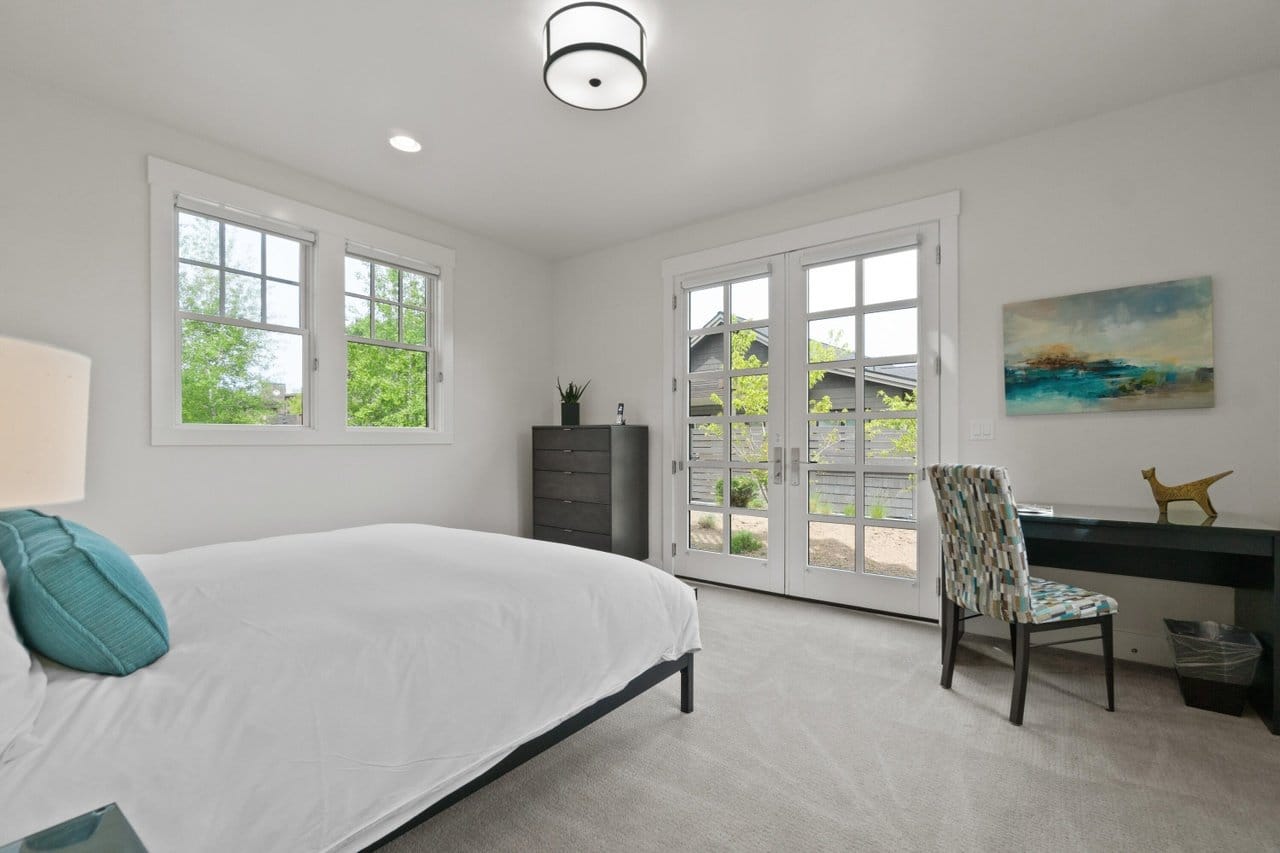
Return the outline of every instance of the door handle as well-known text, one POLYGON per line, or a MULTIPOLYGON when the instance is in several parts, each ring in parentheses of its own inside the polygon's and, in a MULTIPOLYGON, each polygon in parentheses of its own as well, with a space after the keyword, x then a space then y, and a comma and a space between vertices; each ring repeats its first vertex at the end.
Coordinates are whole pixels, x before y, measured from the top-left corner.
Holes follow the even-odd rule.
POLYGON ((791 447, 791 485, 796 486, 800 484, 800 447, 791 447))
POLYGON ((773 449, 774 473, 774 482, 781 485, 784 481, 784 451, 782 446, 775 446, 773 449))

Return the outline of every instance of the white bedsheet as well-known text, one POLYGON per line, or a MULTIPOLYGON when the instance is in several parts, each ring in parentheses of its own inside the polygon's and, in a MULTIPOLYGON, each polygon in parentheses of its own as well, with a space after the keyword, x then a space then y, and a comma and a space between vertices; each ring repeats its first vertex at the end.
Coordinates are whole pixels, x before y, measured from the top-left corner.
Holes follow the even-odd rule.
POLYGON ((420 525, 383 525, 218 545, 137 559, 167 609, 172 650, 155 664, 123 679, 79 673, 46 662, 48 695, 33 732, 45 745, 0 769, 0 844, 115 800, 153 853, 206 850, 285 851, 355 849, 380 837, 445 794, 484 772, 516 746, 618 689, 655 663, 701 648, 692 590, 652 566, 621 557, 513 537, 420 525))

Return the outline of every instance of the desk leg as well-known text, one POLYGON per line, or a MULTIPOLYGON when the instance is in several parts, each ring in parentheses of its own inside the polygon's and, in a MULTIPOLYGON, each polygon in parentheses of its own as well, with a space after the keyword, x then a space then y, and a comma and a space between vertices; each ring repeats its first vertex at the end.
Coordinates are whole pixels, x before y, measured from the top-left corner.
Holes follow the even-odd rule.
POLYGON ((1236 622, 1256 634, 1264 647, 1250 695, 1251 702, 1273 734, 1280 735, 1280 656, 1277 652, 1276 642, 1280 635, 1280 537, 1273 538, 1273 582, 1271 588, 1257 589, 1237 589, 1235 593, 1236 622))

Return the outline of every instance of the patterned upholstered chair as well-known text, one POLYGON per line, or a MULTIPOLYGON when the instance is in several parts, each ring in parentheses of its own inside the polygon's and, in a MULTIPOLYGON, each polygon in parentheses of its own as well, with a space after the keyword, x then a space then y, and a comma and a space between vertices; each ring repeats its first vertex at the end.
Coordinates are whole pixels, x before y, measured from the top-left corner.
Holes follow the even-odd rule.
POLYGON ((943 554, 944 596, 942 604, 943 648, 942 686, 950 690, 961 627, 967 609, 1009 623, 1015 670, 1010 719, 1016 726, 1022 723, 1029 667, 1030 636, 1034 632, 1099 624, 1104 650, 1108 711, 1114 711, 1114 665, 1112 619, 1118 608, 1114 598, 1064 584, 1035 578, 1030 575, 1022 530, 1006 468, 985 466, 932 465, 927 470, 939 515, 943 554))

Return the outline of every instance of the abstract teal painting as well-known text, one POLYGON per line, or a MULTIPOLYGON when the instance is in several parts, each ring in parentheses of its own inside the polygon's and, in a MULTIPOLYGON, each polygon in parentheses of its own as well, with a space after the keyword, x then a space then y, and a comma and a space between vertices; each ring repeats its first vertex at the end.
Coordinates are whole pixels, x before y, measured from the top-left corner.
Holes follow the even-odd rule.
POLYGON ((1214 373, 1212 327, 1212 281, 1207 276, 1042 299, 1004 305, 1004 380, 1007 415, 1054 414, 1211 407, 1214 403, 1214 373))

